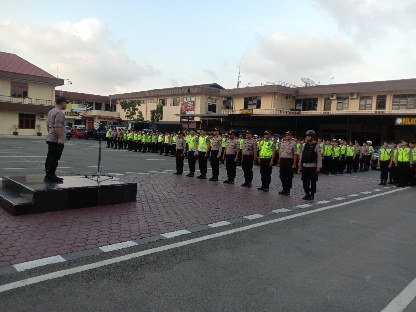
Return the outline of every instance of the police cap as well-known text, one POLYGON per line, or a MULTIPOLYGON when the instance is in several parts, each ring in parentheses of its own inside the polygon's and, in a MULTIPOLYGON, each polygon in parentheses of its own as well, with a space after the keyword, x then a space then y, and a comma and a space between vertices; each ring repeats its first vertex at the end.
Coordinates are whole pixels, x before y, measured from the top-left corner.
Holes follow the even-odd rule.
POLYGON ((284 134, 286 135, 290 135, 291 137, 292 133, 291 131, 288 131, 284 134))
POLYGON ((265 135, 270 134, 270 131, 268 130, 267 129, 264 133, 265 135))
POLYGON ((309 130, 305 133, 306 135, 307 136, 316 136, 316 134, 314 130, 309 130))

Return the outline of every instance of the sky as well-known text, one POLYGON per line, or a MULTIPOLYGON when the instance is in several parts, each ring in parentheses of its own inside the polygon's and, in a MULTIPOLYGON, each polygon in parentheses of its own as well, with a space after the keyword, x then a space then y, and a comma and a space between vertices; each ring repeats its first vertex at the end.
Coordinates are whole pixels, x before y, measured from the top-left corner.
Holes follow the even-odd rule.
POLYGON ((216 82, 226 88, 236 88, 239 70, 241 68, 241 87, 282 82, 303 86, 301 78, 307 77, 319 84, 341 83, 397 79, 416 78, 416 64, 416 0, 260 0, 254 1, 238 0, 213 0, 209 1, 191 0, 172 1, 168 0, 120 0, 116 1, 98 0, 68 1, 52 0, 0 0, 0 51, 14 53, 59 78, 68 79, 60 89, 71 91, 105 95, 216 82))

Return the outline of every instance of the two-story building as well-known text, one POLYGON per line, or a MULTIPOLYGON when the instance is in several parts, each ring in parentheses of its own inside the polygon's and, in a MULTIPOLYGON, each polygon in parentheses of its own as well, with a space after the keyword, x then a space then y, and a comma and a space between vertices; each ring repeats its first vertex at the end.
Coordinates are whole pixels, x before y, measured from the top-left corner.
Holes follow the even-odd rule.
POLYGON ((224 88, 216 83, 208 84, 159 89, 121 94, 110 95, 110 98, 118 103, 117 110, 120 114, 121 119, 127 120, 126 115, 120 104, 122 100, 137 100, 140 105, 139 109, 142 113, 144 120, 151 121, 151 111, 155 109, 158 104, 163 105, 163 118, 162 122, 177 123, 181 123, 186 127, 201 127, 201 115, 210 114, 220 114, 223 108, 223 99, 219 92, 224 88))
POLYGON ((0 52, 0 135, 11 134, 14 132, 24 135, 34 135, 38 132, 46 135, 46 117, 49 110, 54 107, 55 93, 55 88, 64 84, 64 80, 57 78, 15 54, 0 52))
POLYGON ((248 124, 251 128, 268 128, 277 133, 283 133, 288 129, 301 136, 307 129, 314 129, 321 137, 332 138, 341 138, 357 140, 365 140, 369 139, 379 144, 384 138, 391 139, 398 139, 405 138, 413 140, 416 138, 416 79, 399 80, 323 85, 309 86, 292 88, 275 85, 230 89, 221 91, 221 95, 231 99, 231 109, 223 110, 222 115, 222 122, 228 123, 233 128, 247 128, 248 124))
POLYGON ((56 90, 56 96, 63 96, 67 98, 68 104, 65 112, 67 124, 72 127, 75 125, 85 125, 87 129, 94 128, 98 128, 100 124, 105 125, 119 125, 121 121, 120 112, 117 111, 116 102, 112 103, 110 98, 107 96, 98 95, 83 93, 56 90))

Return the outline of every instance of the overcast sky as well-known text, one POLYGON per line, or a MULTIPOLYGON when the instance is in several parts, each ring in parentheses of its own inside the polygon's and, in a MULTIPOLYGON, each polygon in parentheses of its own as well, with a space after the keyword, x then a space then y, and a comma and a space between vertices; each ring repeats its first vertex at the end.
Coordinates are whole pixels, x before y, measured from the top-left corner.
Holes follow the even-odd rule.
POLYGON ((238 0, 213 0, 209 1, 189 0, 172 1, 168 0, 135 1, 79 0, 64 1, 56 0, 0 0, 0 51, 15 53, 52 74, 72 81, 72 85, 67 84, 61 89, 103 95, 177 86, 217 82, 226 88, 236 88, 239 64, 241 64, 241 86, 281 81, 302 86, 301 77, 308 77, 322 84, 337 83, 412 78, 416 77, 416 0, 260 0, 254 1, 238 0))

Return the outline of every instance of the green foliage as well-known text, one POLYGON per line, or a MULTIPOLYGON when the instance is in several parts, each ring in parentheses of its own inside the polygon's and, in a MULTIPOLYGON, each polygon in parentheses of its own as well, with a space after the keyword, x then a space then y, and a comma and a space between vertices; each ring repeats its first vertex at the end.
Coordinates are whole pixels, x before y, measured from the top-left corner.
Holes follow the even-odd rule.
POLYGON ((136 116, 135 121, 144 121, 144 119, 143 114, 141 110, 138 110, 137 114, 137 118, 136 116))
POLYGON ((156 107, 156 109, 150 111, 150 118, 152 122, 157 122, 162 120, 163 118, 163 104, 159 103, 156 107))
POLYGON ((139 108, 140 104, 138 100, 124 100, 120 102, 120 104, 121 108, 125 111, 127 120, 128 119, 131 120, 135 119, 136 114, 139 112, 139 108))

